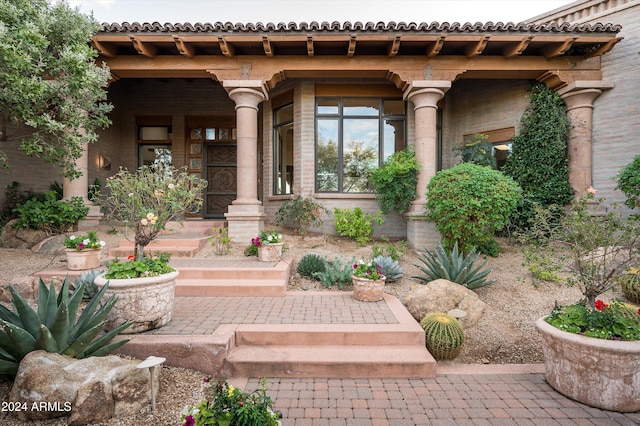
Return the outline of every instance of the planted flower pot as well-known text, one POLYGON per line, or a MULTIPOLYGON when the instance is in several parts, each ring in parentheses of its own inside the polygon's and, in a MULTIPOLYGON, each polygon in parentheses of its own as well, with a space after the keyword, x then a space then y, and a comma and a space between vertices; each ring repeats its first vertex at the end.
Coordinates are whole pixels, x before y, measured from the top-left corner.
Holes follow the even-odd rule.
POLYGON ((100 257, 102 249, 100 248, 86 248, 81 250, 69 249, 65 249, 67 264, 67 269, 73 271, 81 271, 94 269, 100 267, 101 263, 100 257))
POLYGON ((354 291, 354 298, 359 301, 370 302, 375 302, 383 299, 386 277, 382 276, 379 279, 375 280, 360 277, 353 275, 352 280, 354 291))
POLYGON ((548 383, 557 391, 570 398, 590 406, 606 410, 622 412, 634 412, 640 410, 640 341, 605 340, 562 331, 547 323, 543 317, 536 321, 536 326, 542 337, 545 362, 545 376, 548 383))
POLYGON ((280 261, 282 257, 283 247, 283 243, 271 243, 269 244, 262 244, 258 249, 258 255, 259 261, 269 262, 273 262, 280 261))
POLYGON ((107 318, 107 329, 113 328, 125 321, 131 321, 132 325, 122 333, 128 334, 139 333, 161 327, 171 321, 174 303, 175 282, 179 272, 175 271, 170 273, 149 277, 125 279, 105 279, 103 274, 97 277, 94 282, 100 288, 108 281, 109 285, 105 295, 114 295, 119 299, 107 318))

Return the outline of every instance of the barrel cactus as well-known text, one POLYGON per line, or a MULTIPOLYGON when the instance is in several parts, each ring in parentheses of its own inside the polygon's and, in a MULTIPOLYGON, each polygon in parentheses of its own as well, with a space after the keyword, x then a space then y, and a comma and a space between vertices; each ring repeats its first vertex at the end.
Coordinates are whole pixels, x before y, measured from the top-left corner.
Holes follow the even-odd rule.
POLYGON ((81 283, 71 294, 69 290, 69 281, 67 276, 58 295, 52 280, 49 289, 41 278, 39 282, 37 310, 33 309, 15 289, 9 286, 9 290, 12 296, 12 310, 0 305, 0 374, 15 375, 21 360, 29 353, 36 350, 43 350, 54 353, 59 353, 79 359, 91 356, 102 356, 125 344, 129 340, 121 340, 110 344, 113 338, 131 324, 127 322, 102 335, 106 323, 105 318, 118 300, 112 296, 101 304, 101 300, 108 286, 106 285, 93 296, 78 316, 86 282, 81 283))
POLYGON ((640 304, 640 268, 633 267, 628 269, 625 274, 620 276, 618 279, 623 293, 626 299, 636 304, 640 304))
POLYGON ((382 273, 386 278, 386 282, 391 282, 396 281, 402 277, 403 273, 398 261, 394 260, 388 256, 378 256, 373 259, 373 262, 380 266, 382 273))
POLYGON ((450 315, 445 313, 433 313, 424 317, 420 323, 425 332, 426 343, 426 347, 436 360, 454 360, 460 353, 464 340, 464 331, 457 319, 450 315))

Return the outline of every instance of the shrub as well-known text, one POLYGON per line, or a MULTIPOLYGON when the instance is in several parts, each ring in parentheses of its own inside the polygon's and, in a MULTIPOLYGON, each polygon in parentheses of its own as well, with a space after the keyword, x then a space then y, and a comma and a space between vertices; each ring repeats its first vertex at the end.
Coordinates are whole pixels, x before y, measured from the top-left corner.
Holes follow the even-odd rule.
POLYGON ((570 125, 566 112, 566 107, 559 94, 541 83, 537 83, 531 88, 530 104, 521 119, 520 134, 512 139, 512 151, 502 169, 505 175, 512 177, 523 189, 523 201, 518 205, 517 215, 512 220, 513 225, 525 229, 534 214, 535 205, 546 207, 553 204, 562 206, 572 201, 574 192, 569 183, 568 172, 567 144, 570 125))
POLYGON ((391 257, 395 261, 399 260, 405 256, 408 250, 408 242, 405 240, 395 241, 397 242, 393 243, 387 238, 383 236, 381 239, 386 243, 382 247, 378 244, 374 244, 372 247, 372 253, 373 257, 383 256, 387 256, 391 257))
POLYGON ((617 176, 617 184, 616 189, 621 191, 625 194, 626 198, 624 205, 632 209, 640 206, 640 154, 634 158, 633 161, 624 167, 617 176))
POLYGON ((37 310, 33 309, 14 288, 8 287, 12 297, 12 310, 0 306, 0 373, 4 374, 15 375, 21 360, 29 353, 36 350, 43 350, 54 353, 59 353, 79 359, 91 356, 102 356, 125 344, 129 340, 122 340, 109 344, 112 339, 129 326, 127 322, 100 336, 106 323, 104 320, 115 304, 117 299, 112 295, 105 302, 101 300, 109 285, 106 285, 94 295, 79 316, 77 315, 84 295, 84 283, 79 285, 73 293, 69 293, 68 276, 64 281, 58 296, 53 281, 48 289, 43 280, 39 279, 38 290, 37 310))
POLYGON ((353 265, 355 262, 355 257, 351 262, 344 265, 340 259, 337 258, 332 262, 327 263, 325 271, 313 273, 313 277, 321 281, 324 287, 330 287, 337 284, 340 289, 343 289, 344 285, 350 283, 352 279, 353 265))
POLYGON ((426 347, 436 360, 453 360, 460 354, 464 340, 464 332, 462 327, 458 321, 453 317, 445 313, 433 313, 426 316, 421 320, 420 324, 425 332, 426 347))
POLYGON ((386 281, 391 282, 396 281, 404 275, 400 266, 398 262, 390 257, 386 256, 378 256, 373 258, 373 262, 379 266, 382 273, 386 278, 386 281))
POLYGON ((475 266, 475 262, 478 260, 479 254, 475 253, 475 249, 472 249, 466 256, 458 251, 457 245, 454 245, 453 250, 449 250, 441 244, 433 253, 428 250, 426 250, 418 256, 418 260, 425 266, 415 265, 426 275, 422 276, 413 276, 417 279, 428 282, 438 279, 443 279, 460 284, 472 290, 484 286, 492 284, 494 280, 486 280, 487 275, 493 270, 491 268, 482 270, 487 262, 486 258, 479 266, 475 266))
POLYGON ((372 239, 373 231, 373 223, 376 222, 381 226, 383 219, 378 211, 375 217, 369 213, 364 213, 361 208, 357 207, 353 209, 343 209, 335 208, 335 224, 337 232, 341 235, 349 237, 355 240, 359 246, 363 246, 372 239))
POLYGON ((5 187, 5 201, 0 213, 0 226, 3 226, 11 220, 20 217, 16 209, 16 208, 31 199, 36 198, 44 202, 46 198, 46 193, 37 193, 33 191, 21 191, 19 188, 20 183, 14 181, 5 187))
POLYGON ((418 176, 419 166, 416 160, 415 152, 408 150, 404 150, 395 153, 387 159, 382 167, 373 170, 371 174, 371 178, 376 194, 376 199, 382 213, 386 215, 392 212, 395 212, 401 215, 407 211, 416 197, 416 187, 418 180, 418 176))
POLYGON ((228 235, 228 231, 227 228, 213 228, 213 233, 208 239, 212 246, 215 254, 219 256, 222 256, 229 253, 231 250, 231 239, 228 235))
POLYGON ((310 277, 314 277, 314 273, 321 273, 325 271, 327 267, 327 263, 325 259, 314 253, 310 253, 303 256, 298 263, 297 268, 297 272, 304 276, 310 277))
POLYGON ((305 235, 310 227, 317 227, 321 226, 323 222, 322 217, 326 211, 323 205, 310 198, 304 198, 299 195, 296 198, 285 201, 275 214, 275 223, 278 225, 283 225, 293 229, 301 235, 305 235))
POLYGON ((19 216, 18 220, 14 226, 17 228, 23 228, 43 230, 53 233, 62 233, 77 225, 80 220, 85 218, 89 210, 84 204, 81 197, 74 197, 70 200, 58 200, 55 193, 51 191, 46 194, 44 202, 37 197, 29 200, 16 208, 19 216))
POLYGON ((507 225, 518 200, 521 196, 521 190, 518 184, 498 171, 470 163, 464 163, 447 170, 440 171, 432 178, 427 187, 427 213, 441 235, 445 246, 452 249, 456 242, 461 251, 468 252, 475 247, 491 255, 497 254, 497 245, 493 234, 507 225))

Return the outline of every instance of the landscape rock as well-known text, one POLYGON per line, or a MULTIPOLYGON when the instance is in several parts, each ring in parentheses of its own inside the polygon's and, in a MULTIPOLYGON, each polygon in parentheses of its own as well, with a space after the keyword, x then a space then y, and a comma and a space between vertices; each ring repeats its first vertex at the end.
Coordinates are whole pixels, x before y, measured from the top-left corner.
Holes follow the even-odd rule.
POLYGON ((34 302, 37 296, 38 286, 38 279, 31 276, 23 276, 25 277, 16 278, 10 281, 0 280, 0 302, 7 304, 10 304, 12 299, 11 293, 9 289, 10 284, 27 302, 34 302))
POLYGON ((470 328, 477 324, 485 309, 486 305, 478 296, 474 291, 470 290, 463 286, 443 279, 439 279, 430 282, 425 285, 421 285, 413 286, 407 295, 405 300, 405 304, 408 310, 418 322, 429 313, 440 312, 448 312, 454 309, 465 311, 466 315, 458 320, 465 329, 470 328))
POLYGON ((42 230, 35 230, 19 228, 14 230, 13 225, 18 221, 15 219, 6 223, 2 236, 2 247, 9 248, 30 249, 48 237, 47 231, 42 230))
MULTIPOLYGON (((121 358, 115 355, 82 359, 75 359, 67 356, 41 351, 33 351, 22 360, 11 391, 10 400, 27 409, 17 414, 22 421, 37 420, 68 416, 68 425, 84 425, 94 422, 103 421, 115 416, 121 417, 135 414, 151 401, 150 370, 135 367, 140 361, 121 358)), ((156 369, 154 390, 158 391, 160 369, 156 369)))

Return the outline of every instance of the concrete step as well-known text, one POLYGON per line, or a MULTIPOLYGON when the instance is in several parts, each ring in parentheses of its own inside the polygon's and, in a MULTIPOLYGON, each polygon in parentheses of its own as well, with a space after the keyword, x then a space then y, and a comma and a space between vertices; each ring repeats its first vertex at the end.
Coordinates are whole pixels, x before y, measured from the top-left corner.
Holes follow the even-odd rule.
POLYGON ((172 234, 177 234, 204 235, 208 236, 212 234, 214 228, 226 228, 226 221, 222 220, 194 219, 188 219, 181 222, 170 221, 165 226, 165 230, 161 232, 163 235, 172 234))
POLYGON ((425 348, 425 333, 417 323, 383 325, 371 324, 245 324, 237 326, 235 338, 235 345, 240 346, 321 346, 327 345, 356 346, 402 346, 413 345, 425 348))
POLYGON ((232 349, 228 355, 227 362, 232 376, 241 377, 282 377, 303 378, 318 377, 343 378, 435 378, 437 363, 426 348, 413 345, 403 346, 398 345, 392 346, 314 346, 239 346, 232 349))
MULTIPOLYGON (((169 235, 162 235, 145 247, 145 254, 170 253, 172 258, 193 258, 208 242, 208 237, 200 235, 173 234, 169 235)), ((135 243, 128 240, 120 240, 118 248, 110 249, 108 253, 109 258, 125 258, 130 255, 134 255, 135 243)))

